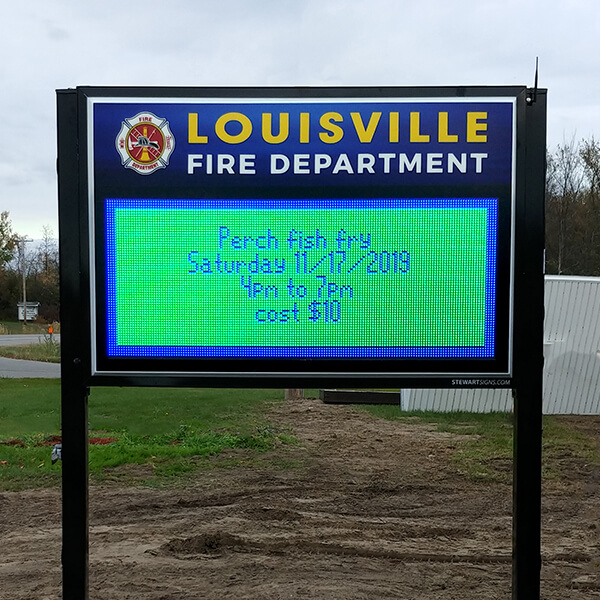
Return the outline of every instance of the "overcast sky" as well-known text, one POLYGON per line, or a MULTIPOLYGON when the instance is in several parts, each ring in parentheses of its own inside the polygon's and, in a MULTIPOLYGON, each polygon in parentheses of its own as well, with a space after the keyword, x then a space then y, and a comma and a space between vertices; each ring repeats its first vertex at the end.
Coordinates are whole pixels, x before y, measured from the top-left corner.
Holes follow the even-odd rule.
POLYGON ((0 149, 0 211, 9 210, 15 232, 38 239, 45 224, 58 233, 57 214, 55 89, 89 85, 218 86, 465 85, 533 85, 536 55, 540 61, 539 85, 549 89, 548 142, 550 150, 567 139, 600 138, 600 2, 596 0, 258 0, 147 0, 141 1, 31 0, 3 5, 0 44, 0 119, 2 130, 0 149))

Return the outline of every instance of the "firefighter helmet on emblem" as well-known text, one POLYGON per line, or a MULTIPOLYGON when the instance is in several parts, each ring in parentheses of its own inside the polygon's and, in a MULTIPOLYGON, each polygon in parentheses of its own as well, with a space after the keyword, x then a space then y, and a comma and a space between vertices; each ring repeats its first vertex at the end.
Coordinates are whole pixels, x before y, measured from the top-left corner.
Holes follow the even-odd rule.
POLYGON ((125 119, 122 123, 121 129, 116 139, 116 148, 121 158, 122 164, 126 167, 132 169, 141 174, 149 174, 168 165, 169 158, 175 148, 175 140, 170 130, 168 121, 149 112, 142 112, 133 117, 125 119))

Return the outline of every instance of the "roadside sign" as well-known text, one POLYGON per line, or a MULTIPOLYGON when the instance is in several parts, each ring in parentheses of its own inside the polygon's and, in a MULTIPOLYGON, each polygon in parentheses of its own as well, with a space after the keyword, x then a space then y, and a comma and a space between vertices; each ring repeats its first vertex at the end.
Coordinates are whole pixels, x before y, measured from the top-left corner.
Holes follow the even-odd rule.
POLYGON ((63 447, 63 599, 88 598, 88 429, 87 396, 91 385, 274 387, 288 388, 347 385, 409 387, 511 387, 515 392, 513 544, 513 599, 528 600, 540 597, 541 472, 545 134, 547 91, 522 87, 375 88, 82 88, 58 91, 58 155, 61 281, 61 392, 63 447))
POLYGON ((515 254, 518 197, 523 195, 524 131, 517 125, 526 107, 526 88, 293 90, 78 88, 78 138, 85 157, 80 184, 86 263, 90 289, 81 291, 89 321, 89 367, 91 378, 142 379, 146 377, 277 381, 283 378, 300 382, 361 379, 362 384, 402 378, 405 386, 472 386, 511 387, 513 377, 515 254))

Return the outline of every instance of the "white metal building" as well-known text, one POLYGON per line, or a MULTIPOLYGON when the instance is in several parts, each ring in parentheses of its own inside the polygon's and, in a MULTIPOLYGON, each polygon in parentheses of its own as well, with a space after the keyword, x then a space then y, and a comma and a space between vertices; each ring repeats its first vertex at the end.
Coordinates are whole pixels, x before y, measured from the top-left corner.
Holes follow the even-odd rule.
MULTIPOLYGON (((545 297, 544 354, 545 358, 543 414, 600 414, 600 277, 545 276, 545 297)), ((460 411, 479 412, 512 411, 512 395, 510 390, 462 390, 402 390, 401 397, 402 408, 406 410, 460 411)))

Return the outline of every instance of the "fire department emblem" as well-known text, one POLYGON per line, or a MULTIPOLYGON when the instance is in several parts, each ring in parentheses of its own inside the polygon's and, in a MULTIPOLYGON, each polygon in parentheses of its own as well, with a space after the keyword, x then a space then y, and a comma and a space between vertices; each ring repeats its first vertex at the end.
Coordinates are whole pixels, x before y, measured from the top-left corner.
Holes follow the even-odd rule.
POLYGON ((169 158, 175 148, 175 141, 167 120, 159 117, 149 112, 141 112, 135 116, 124 120, 116 140, 116 148, 121 158, 123 166, 132 169, 141 174, 145 175, 167 166, 169 162, 169 158))

